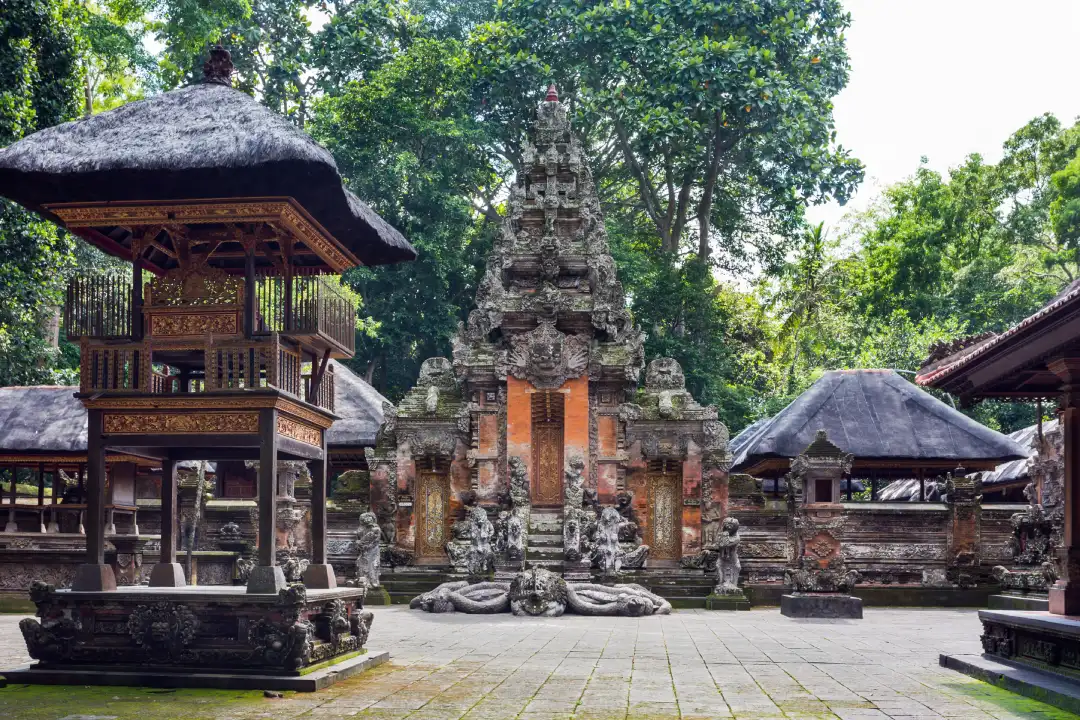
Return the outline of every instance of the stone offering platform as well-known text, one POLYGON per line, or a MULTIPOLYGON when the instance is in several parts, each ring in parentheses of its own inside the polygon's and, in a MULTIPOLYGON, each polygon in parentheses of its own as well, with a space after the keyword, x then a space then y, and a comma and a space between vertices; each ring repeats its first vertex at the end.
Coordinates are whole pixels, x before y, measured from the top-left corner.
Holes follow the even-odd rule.
POLYGON ((851 595, 822 593, 818 594, 804 593, 785 594, 781 598, 781 614, 788 617, 801 618, 861 619, 863 615, 862 599, 851 595))
POLYGON ((47 684, 147 685, 161 687, 192 687, 314 690, 385 660, 387 655, 369 655, 364 648, 374 616, 363 608, 364 588, 308 590, 302 585, 292 585, 275 594, 247 593, 244 588, 223 586, 166 588, 128 586, 106 592, 75 592, 37 583, 29 591, 39 619, 25 618, 19 624, 28 652, 38 663, 3 674, 10 681, 47 684))
POLYGON ((1070 678, 1080 682, 1080 617, 1055 615, 1048 612, 1005 610, 983 610, 978 613, 983 626, 981 641, 984 653, 992 659, 1070 678))

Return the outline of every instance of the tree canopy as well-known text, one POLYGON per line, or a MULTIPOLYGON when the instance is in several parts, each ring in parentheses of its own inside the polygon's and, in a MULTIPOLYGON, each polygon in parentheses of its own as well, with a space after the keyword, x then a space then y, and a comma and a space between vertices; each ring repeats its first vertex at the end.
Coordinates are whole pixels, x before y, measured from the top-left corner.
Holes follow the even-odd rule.
MULTIPOLYGON (((469 311, 529 123, 548 82, 555 82, 583 140, 600 194, 611 246, 635 321, 647 332, 646 355, 676 357, 699 401, 716 404, 732 431, 777 410, 829 368, 889 367, 911 375, 933 342, 1009 327, 1080 276, 1080 127, 1040 114, 1003 141, 999 162, 973 155, 945 173, 923 163, 837 227, 808 227, 804 210, 813 203, 849 198, 864 172, 834 131, 833 100, 848 82, 849 66, 844 33, 851 20, 838 0, 572 2, 568 0, 171 0, 8 0, 0 17, 0 142, 196 80, 210 43, 221 42, 233 51, 236 84, 330 148, 348 184, 421 250, 416 263, 350 271, 344 281, 363 298, 355 368, 394 401, 413 384, 423 358, 450 354, 449 339, 469 311)), ((57 312, 66 279, 74 272, 115 271, 107 260, 66 233, 4 202, 0 216, 0 384, 66 380, 78 366, 77 349, 57 340, 57 312)), ((976 409, 979 419, 1007 431, 1033 418, 1030 406, 976 409)))

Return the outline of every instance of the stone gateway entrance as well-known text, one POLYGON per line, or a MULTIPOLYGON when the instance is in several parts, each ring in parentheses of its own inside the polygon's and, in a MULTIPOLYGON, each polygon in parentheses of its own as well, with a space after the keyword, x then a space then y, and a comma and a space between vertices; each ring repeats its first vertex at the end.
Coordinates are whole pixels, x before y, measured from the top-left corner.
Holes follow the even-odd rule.
MULTIPOLYGON (((521 169, 509 195, 507 212, 477 290, 476 306, 452 340, 452 357, 425 360, 417 384, 396 407, 388 406, 375 450, 368 454, 372 497, 382 499, 380 525, 395 530, 386 555, 394 559, 397 578, 410 562, 429 568, 442 562, 450 572, 469 575, 542 568, 578 581, 624 572, 649 572, 651 561, 670 577, 672 566, 702 552, 703 523, 719 525, 727 493, 728 435, 714 408, 700 406, 686 389, 680 364, 664 357, 645 363, 643 333, 632 322, 608 243, 599 202, 583 147, 572 132, 567 111, 552 86, 540 105, 530 141, 522 148, 521 169), (431 472, 430 458, 437 458, 441 474, 431 472)), ((703 575, 700 563, 682 571, 703 575)))

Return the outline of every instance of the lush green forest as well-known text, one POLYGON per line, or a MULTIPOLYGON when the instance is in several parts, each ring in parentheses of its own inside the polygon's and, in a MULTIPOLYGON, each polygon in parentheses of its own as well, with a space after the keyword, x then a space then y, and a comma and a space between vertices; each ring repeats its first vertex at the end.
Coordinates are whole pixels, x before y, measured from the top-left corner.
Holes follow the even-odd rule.
MULTIPOLYGON (((613 0, 609 3, 535 0, 4 0, 0 21, 0 146, 37 130, 197 80, 209 45, 219 41, 233 52, 236 86, 304 128, 332 151, 349 186, 406 235, 421 252, 415 264, 351 271, 345 280, 363 297, 355 369, 394 401, 412 384, 424 357, 449 354, 449 338, 468 311, 531 114, 549 81, 557 83, 585 142, 634 318, 648 334, 647 356, 670 355, 680 360, 698 400, 716 404, 733 431, 780 408, 826 369, 875 366, 913 372, 934 342, 1008 327, 1040 306, 1080 273, 1080 126, 1043 114, 1003 140, 1003 157, 995 165, 974 154, 944 175, 921 166, 836 228, 811 227, 804 218, 807 205, 848 198, 863 180, 863 168, 835 135, 831 104, 851 72, 843 38, 850 19, 839 0, 728 0, 613 0)), ((71 381, 78 364, 78 351, 61 340, 58 309, 67 278, 77 271, 122 272, 104 256, 9 203, 0 204, 0 385, 71 381)), ((1033 419, 1030 406, 988 405, 973 410, 982 421, 1009 431, 1033 419)))

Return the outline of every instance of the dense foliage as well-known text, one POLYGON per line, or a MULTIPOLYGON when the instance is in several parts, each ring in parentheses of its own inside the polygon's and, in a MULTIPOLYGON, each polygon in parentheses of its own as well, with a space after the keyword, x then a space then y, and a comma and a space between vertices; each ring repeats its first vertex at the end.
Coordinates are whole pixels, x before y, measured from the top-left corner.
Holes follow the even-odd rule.
MULTIPOLYGON (((0 145, 49 125, 191 82, 198 77, 208 44, 219 41, 233 50, 237 85, 311 133, 332 151, 349 186, 406 235, 421 251, 415 264, 350 271, 345 281, 364 298, 355 367, 394 401, 412 384, 424 357, 449 353, 449 338, 467 313, 535 105, 551 80, 557 83, 586 145, 607 219, 608 233, 635 320, 647 333, 647 356, 672 355, 683 364, 691 390, 703 401, 717 404, 733 431, 781 407, 828 368, 887 367, 912 374, 933 342, 1012 325, 1080 275, 1080 130, 1045 114, 1004 140, 1000 162, 972 156, 946 174, 921 166, 839 227, 807 227, 806 206, 848 197, 862 179, 862 167, 835 138, 831 104, 850 72, 843 33, 850 21, 839 0, 792 1, 618 0, 606 4, 563 0, 173 0, 6 0, 0 19, 0 145)), ((24 211, 5 203, 0 214, 0 383, 37 382, 70 374, 78 356, 56 340, 56 312, 64 280, 75 268, 100 267, 102 257, 24 211)), ((980 419, 1008 431, 1032 419, 1031 407, 994 405, 976 409, 980 419)))

